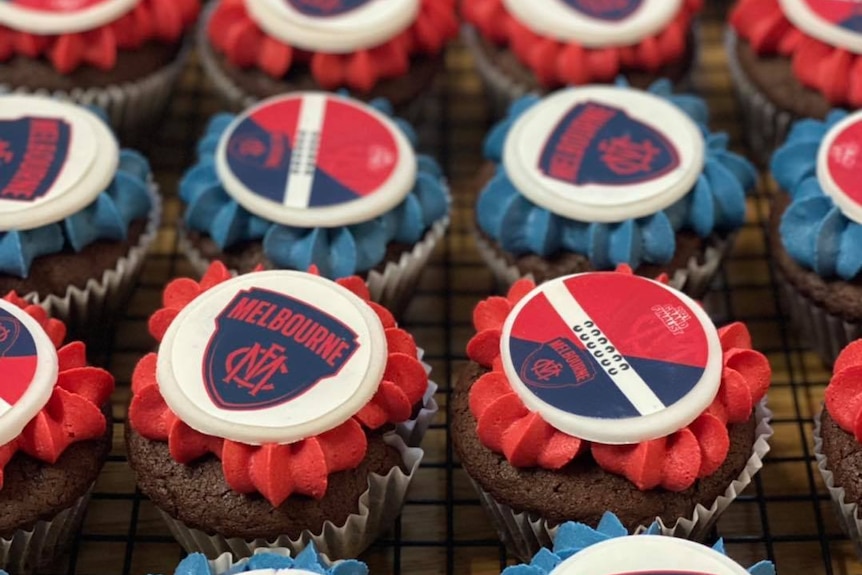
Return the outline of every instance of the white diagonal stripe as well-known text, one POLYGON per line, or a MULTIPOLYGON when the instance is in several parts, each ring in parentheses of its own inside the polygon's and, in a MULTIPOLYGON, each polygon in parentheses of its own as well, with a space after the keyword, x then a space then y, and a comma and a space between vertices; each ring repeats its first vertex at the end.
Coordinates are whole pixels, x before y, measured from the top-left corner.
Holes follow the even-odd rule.
POLYGON ((0 399, 0 417, 1 417, 6 414, 6 413, 12 409, 12 407, 9 403, 2 399, 0 399))
MULTIPOLYGON (((611 375, 610 370, 613 366, 603 366, 600 359, 594 357, 598 364, 641 415, 648 415, 662 410, 666 407, 634 369, 620 371, 615 375, 611 375)), ((570 328, 593 320, 568 290, 564 282, 553 282, 542 291, 556 312, 570 328)), ((608 338, 609 343, 619 350, 619 348, 608 338)), ((600 337, 608 337, 603 332, 600 337)), ((600 329, 597 324, 593 329, 600 329)), ((592 355, 595 350, 588 350, 592 355)))
POLYGON ((326 96, 319 94, 305 96, 302 100, 299 115, 297 128, 293 138, 293 146, 290 170, 284 202, 285 206, 296 208, 304 208, 308 207, 314 180, 317 161, 326 109, 326 96))

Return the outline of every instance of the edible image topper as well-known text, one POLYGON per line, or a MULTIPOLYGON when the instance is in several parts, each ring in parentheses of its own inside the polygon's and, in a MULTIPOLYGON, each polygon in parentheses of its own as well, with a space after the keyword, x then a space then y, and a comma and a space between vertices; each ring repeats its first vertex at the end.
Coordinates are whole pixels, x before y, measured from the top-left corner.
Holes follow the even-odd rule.
POLYGON ((58 362, 55 349, 49 338, 35 321, 18 307, 0 299, 0 372, 2 379, 0 390, 0 444, 5 444, 14 439, 47 402, 53 390, 58 371, 58 362))
POLYGON ((292 46, 311 51, 327 53, 348 53, 381 45, 398 35, 415 21, 419 11, 420 0, 257 0, 246 3, 251 16, 268 34, 292 46))
POLYGON ((858 223, 862 223, 862 183, 859 176, 862 165, 862 114, 858 112, 849 116, 831 129, 824 139, 820 147, 818 156, 817 175, 823 189, 839 207, 846 217, 858 223))
POLYGON ((671 434, 697 418, 712 403, 720 385, 721 351, 717 331, 703 310, 686 296, 659 283, 637 276, 614 273, 589 273, 553 280, 536 288, 516 306, 504 325, 501 349, 506 376, 527 407, 540 413, 551 425, 571 435, 604 444, 630 444, 671 434))
POLYGON ((0 0, 0 23, 13 29, 43 35, 73 33, 92 30, 118 19, 135 7, 139 0, 0 0))
POLYGON ((164 337, 159 353, 158 374, 160 389, 169 407, 187 424, 203 433, 250 444, 289 443, 330 430, 356 414, 372 397, 380 383, 388 352, 382 324, 368 305, 347 290, 323 278, 298 272, 272 271, 241 276, 204 293, 183 310, 164 337))
POLYGON ((681 9, 682 0, 503 0, 506 7, 518 20, 538 34, 566 42, 574 42, 589 48, 633 45, 663 30, 681 9))
POLYGON ((566 559, 553 570, 553 575, 581 575, 585 573, 592 575, 748 575, 748 571, 728 557, 710 547, 678 538, 650 535, 639 535, 612 539, 590 546, 566 559))
POLYGON ((28 96, 0 96, 0 232, 31 229, 57 222, 89 205, 110 183, 116 170, 119 156, 119 149, 110 131, 99 118, 85 109, 50 99, 28 96))
POLYGON ((579 221, 614 223, 653 214, 673 204, 691 190, 702 170, 704 159, 704 142, 699 127, 680 110, 657 96, 637 90, 608 87, 586 87, 563 90, 547 97, 518 119, 507 137, 504 150, 504 163, 508 174, 522 195, 558 215, 579 221))
POLYGON ((333 227, 369 221, 400 204, 414 185, 417 167, 416 158, 410 143, 393 122, 372 108, 354 100, 324 93, 301 93, 267 100, 236 119, 223 136, 217 152, 217 171, 226 189, 239 204, 258 216, 284 225, 302 227, 333 227))
POLYGON ((789 20, 802 31, 832 46, 843 48, 862 55, 862 3, 858 0, 779 0, 783 11, 789 20))

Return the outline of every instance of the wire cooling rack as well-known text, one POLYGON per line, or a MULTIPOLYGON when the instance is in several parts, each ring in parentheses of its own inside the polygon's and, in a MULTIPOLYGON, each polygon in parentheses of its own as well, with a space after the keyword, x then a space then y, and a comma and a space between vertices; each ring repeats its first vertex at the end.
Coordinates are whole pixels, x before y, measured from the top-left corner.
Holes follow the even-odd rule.
MULTIPOLYGON (((469 233, 475 192, 474 178, 481 163, 481 140, 489 125, 488 112, 468 55, 457 45, 449 53, 449 75, 442 102, 441 137, 432 150, 446 168, 454 190, 454 214, 451 234, 439 249, 406 316, 406 325, 425 349, 440 391, 441 411, 424 444, 425 457, 400 521, 362 557, 376 574, 437 575, 496 575, 510 560, 482 512, 472 488, 453 455, 445 420, 449 385, 465 361, 464 350, 471 333, 471 311, 477 300, 494 292, 493 280, 479 259, 469 233)), ((818 360, 799 343, 777 303, 778 295, 768 263, 770 258, 763 223, 768 210, 768 194, 763 192, 751 200, 748 221, 706 304, 718 324, 737 319, 748 323, 757 347, 768 354, 775 373, 769 401, 775 415, 772 451, 754 484, 724 513, 715 534, 724 537, 730 555, 745 565, 766 557, 775 561, 781 574, 862 574, 852 544, 841 535, 812 457, 812 417, 819 408, 828 375, 818 360)), ((125 317, 104 334, 104 344, 91 347, 93 360, 111 370, 119 381, 114 408, 116 419, 114 449, 97 486, 81 533, 68 555, 45 573, 143 575, 149 573, 170 573, 182 555, 150 502, 137 491, 125 457, 122 434, 132 370, 137 360, 154 345, 146 330, 146 319, 159 305, 162 285, 172 277, 191 274, 191 269, 176 252, 175 223, 181 209, 176 197, 176 183, 183 170, 194 162, 194 145, 208 117, 219 110, 219 103, 209 92, 199 67, 191 65, 169 115, 148 151, 166 199, 164 227, 125 317)), ((710 102, 714 126, 725 130, 738 142, 739 126, 721 47, 722 8, 711 2, 702 26, 703 50, 696 83, 710 102)))

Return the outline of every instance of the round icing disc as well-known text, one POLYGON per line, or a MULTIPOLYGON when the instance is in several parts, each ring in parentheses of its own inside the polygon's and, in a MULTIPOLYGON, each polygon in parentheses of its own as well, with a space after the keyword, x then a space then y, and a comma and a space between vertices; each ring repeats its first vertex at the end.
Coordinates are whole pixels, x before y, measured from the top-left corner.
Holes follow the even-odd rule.
POLYGON ((862 172, 862 113, 858 112, 847 117, 828 132, 820 146, 818 154, 817 173, 818 179, 822 187, 846 216, 857 223, 862 224, 862 172))
POLYGON ((118 19, 134 8, 140 0, 1 0, 0 5, 0 23, 14 30, 43 35, 71 34, 95 29, 118 19))
POLYGON ((848 50, 857 54, 862 54, 862 3, 854 0, 779 0, 782 10, 789 20, 798 28, 809 35, 829 45, 848 50))

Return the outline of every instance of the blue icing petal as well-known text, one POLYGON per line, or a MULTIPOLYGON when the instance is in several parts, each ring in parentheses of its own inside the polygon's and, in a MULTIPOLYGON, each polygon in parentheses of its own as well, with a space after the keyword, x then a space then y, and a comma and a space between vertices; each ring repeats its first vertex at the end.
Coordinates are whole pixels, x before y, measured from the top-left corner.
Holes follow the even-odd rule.
POLYGON ((722 554, 726 554, 726 551, 724 541, 722 538, 719 538, 713 546, 712 548, 722 554))
POLYGON ((143 180, 124 171, 119 171, 106 192, 114 201, 123 223, 127 228, 133 220, 146 216, 150 211, 152 202, 147 185, 143 180))
POLYGON ((418 137, 416 132, 412 125, 408 122, 402 119, 398 118, 393 118, 393 120, 398 127, 408 140, 413 147, 416 147, 418 142, 418 137))
POLYGON ((790 191, 803 179, 816 174, 816 160, 820 146, 820 142, 788 142, 774 153, 770 164, 772 175, 782 189, 790 191))
POLYGON ((670 221, 664 213, 659 212, 653 216, 639 220, 640 229, 646 261, 656 264, 665 264, 671 260, 676 250, 676 235, 670 221))
POLYGON ((531 108, 541 102, 542 97, 536 94, 528 94, 518 99, 510 105, 508 112, 509 117, 513 119, 517 119, 531 108))
POLYGON ((146 182, 151 176, 151 169, 148 160, 141 154, 135 151, 123 148, 120 152, 118 171, 125 172, 134 177, 146 182))
POLYGON ((419 172, 433 176, 441 180, 444 180, 444 174, 440 165, 436 160, 429 156, 424 154, 419 154, 417 157, 417 168, 419 172))
POLYGON ((252 238, 260 238, 264 237, 269 229, 272 225, 272 223, 255 215, 249 213, 248 216, 247 237, 252 238))
POLYGON ((522 565, 518 565, 514 566, 510 566, 503 570, 501 575, 548 575, 548 572, 538 566, 522 565))
POLYGON ((599 269, 607 269, 613 267, 610 255, 610 227, 606 224, 595 223, 590 225, 590 230, 588 256, 593 266, 599 269))
POLYGON ((622 537, 628 535, 628 531, 617 516, 615 514, 606 511, 603 515, 596 529, 600 533, 610 538, 622 537))
POLYGON ((636 268, 640 265, 642 257, 642 247, 639 230, 637 224, 632 220, 627 220, 620 224, 616 225, 611 228, 609 245, 609 258, 614 266, 623 263, 627 263, 636 268))
POLYGON ((26 231, 12 231, 0 234, 0 272, 26 278, 33 260, 40 256, 62 251, 65 242, 61 226, 54 224, 26 231))
POLYGON ((549 256, 558 251, 560 246, 559 241, 560 218, 541 208, 534 208, 527 213, 526 229, 527 233, 525 239, 527 249, 525 251, 539 254, 545 256, 549 256))
POLYGON ((701 175, 696 183, 692 197, 692 203, 690 211, 690 224, 694 231, 702 237, 707 237, 711 234, 715 227, 716 219, 716 209, 710 185, 705 175, 701 175))
POLYGON ((504 171, 500 170, 481 192, 477 202, 476 213, 479 226, 483 231, 493 237, 498 238, 503 234, 502 224, 505 213, 509 210, 511 203, 521 197, 512 183, 506 175, 504 171))
POLYGON ((756 169, 753 164, 737 154, 725 150, 713 151, 714 157, 723 165, 740 184, 745 191, 747 192, 755 188, 759 177, 756 169))
POLYGON ((214 224, 215 218, 225 205, 237 205, 227 194, 219 184, 211 187, 202 189, 194 202, 190 203, 186 210, 184 217, 185 223, 190 229, 203 232, 215 231, 214 224))
POLYGON ((369 573, 368 567, 364 563, 354 560, 345 560, 332 567, 330 571, 330 575, 368 575, 369 573))
POLYGON ((308 546, 299 553, 295 559, 295 563, 294 567, 297 569, 302 569, 322 575, 326 575, 326 570, 320 562, 316 548, 313 546, 308 546))
POLYGON ((779 230, 785 248, 792 258, 808 268, 813 270, 816 258, 817 235, 815 230, 834 208, 832 201, 824 196, 820 196, 792 203, 783 214, 779 230))
POLYGON ((214 233, 211 236, 221 250, 243 238, 244 233, 248 227, 247 213, 237 204, 233 202, 228 202, 219 209, 212 221, 214 233))
POLYGON ((590 225, 588 224, 571 220, 564 220, 562 223, 561 245, 563 249, 577 253, 587 253, 589 248, 590 236, 590 225))
POLYGON ((828 128, 823 121, 812 119, 803 119, 793 124, 787 138, 787 142, 819 142, 828 133, 828 128))
POLYGON ((385 115, 390 116, 394 116, 394 109, 390 101, 385 98, 379 97, 371 100, 367 103, 373 108, 385 115))
POLYGON ((496 162, 501 162, 506 139, 513 124, 514 120, 510 118, 501 121, 494 125, 485 139, 483 147, 483 154, 486 159, 496 162))
POLYGON ((751 575, 776 575, 776 570, 774 564, 768 561, 761 561, 754 565, 750 568, 748 570, 751 575))
POLYGON ((256 570, 273 569, 277 570, 290 568, 295 566, 295 561, 289 557, 269 552, 271 553, 259 553, 250 557, 243 570, 247 572, 256 570))
POLYGON ((729 144, 729 135, 723 132, 708 135, 706 143, 710 153, 717 153, 726 150, 729 144))
POLYGON ((848 224, 848 220, 841 213, 837 207, 829 211, 826 215, 814 229, 817 237, 814 254, 814 269, 820 276, 829 277, 835 275, 841 236, 848 224))
POLYGON ((210 575, 212 571, 206 556, 200 553, 194 553, 189 555, 181 561, 175 570, 173 575, 210 575))
POLYGON ((836 265, 836 271, 839 276, 846 280, 850 280, 858 276, 862 270, 862 239, 862 225, 850 221, 840 238, 840 243, 836 265))
POLYGON ((120 240, 124 239, 127 230, 114 203, 109 196, 102 194, 88 207, 66 218, 63 224, 67 239, 74 251, 80 252, 83 248, 101 238, 107 239, 120 240))
POLYGON ((793 196, 794 201, 799 201, 810 198, 820 198, 825 195, 817 177, 813 175, 800 182, 799 184, 794 190, 793 196))
POLYGON ((424 234, 423 224, 424 222, 422 207, 417 197, 409 194, 396 210, 398 215, 398 226, 395 232, 394 240, 401 243, 412 244, 419 241, 424 234))
POLYGON ((388 239, 385 228, 375 221, 356 225, 350 227, 351 236, 355 242, 354 254, 356 254, 355 265, 356 271, 365 271, 374 267, 379 262, 383 260, 386 254, 388 239))
POLYGON ((828 129, 836 125, 845 119, 849 114, 848 110, 838 109, 834 109, 828 113, 826 119, 826 125, 828 129))
POLYGON ((215 169, 215 165, 213 161, 206 161, 198 164, 185 173, 180 182, 179 188, 180 198, 187 204, 195 202, 202 193, 211 188, 216 187, 221 188, 222 186, 215 169))
POLYGON ((722 164, 716 160, 711 159, 706 162, 704 173, 710 183, 710 187, 715 199, 716 215, 715 227, 719 229, 736 229, 742 226, 745 220, 746 208, 745 190, 738 179, 722 164))
POLYGON ((431 175, 420 172, 412 192, 417 196, 421 205, 423 216, 424 228, 428 228, 435 222, 446 215, 449 210, 449 205, 448 198, 441 183, 440 179, 431 175))
POLYGON ((709 120, 709 111, 706 102, 701 98, 691 95, 675 95, 669 98, 671 102, 697 123, 705 126, 709 120))
POLYGON ((550 572, 559 565, 561 561, 560 557, 549 550, 542 547, 532 559, 530 563, 533 566, 538 567, 547 572, 550 572))

